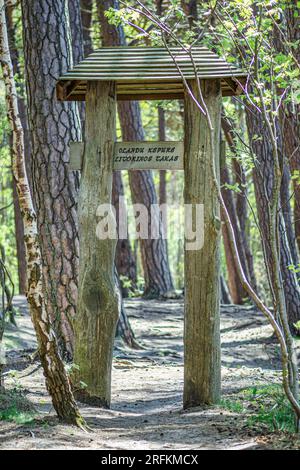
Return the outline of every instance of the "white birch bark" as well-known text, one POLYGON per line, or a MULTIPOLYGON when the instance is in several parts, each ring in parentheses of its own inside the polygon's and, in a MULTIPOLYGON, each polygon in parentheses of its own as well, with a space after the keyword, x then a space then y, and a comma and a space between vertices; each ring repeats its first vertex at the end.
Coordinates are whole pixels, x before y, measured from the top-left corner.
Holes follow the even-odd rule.
POLYGON ((23 130, 19 115, 17 96, 8 41, 5 13, 5 0, 0 0, 0 59, 5 87, 7 113, 13 136, 12 157, 13 173, 16 183, 20 207, 24 225, 24 234, 26 250, 28 283, 27 290, 27 298, 33 324, 36 332, 40 357, 44 372, 47 388, 51 396, 54 407, 59 417, 63 420, 81 426, 85 425, 72 394, 68 377, 62 360, 59 356, 57 342, 45 309, 43 298, 42 269, 41 256, 37 229, 36 216, 33 206, 28 183, 24 158, 24 141, 23 130))

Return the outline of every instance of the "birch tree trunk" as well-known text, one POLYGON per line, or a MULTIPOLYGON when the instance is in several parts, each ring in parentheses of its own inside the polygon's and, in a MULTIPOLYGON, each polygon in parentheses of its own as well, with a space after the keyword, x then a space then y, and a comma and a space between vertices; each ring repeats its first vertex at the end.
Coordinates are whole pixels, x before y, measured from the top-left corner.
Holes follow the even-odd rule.
POLYGON ((44 305, 41 252, 39 246, 36 217, 33 207, 27 178, 24 157, 24 137, 18 109, 17 96, 8 44, 4 0, 0 0, 0 12, 1 16, 0 27, 0 53, 5 89, 8 117, 13 134, 13 171, 16 182, 21 212, 23 217, 27 264, 27 277, 28 281, 27 298, 33 324, 36 332, 40 357, 44 372, 47 388, 52 399, 53 405, 59 417, 66 422, 83 426, 84 422, 74 400, 66 372, 58 351, 57 341, 44 305))

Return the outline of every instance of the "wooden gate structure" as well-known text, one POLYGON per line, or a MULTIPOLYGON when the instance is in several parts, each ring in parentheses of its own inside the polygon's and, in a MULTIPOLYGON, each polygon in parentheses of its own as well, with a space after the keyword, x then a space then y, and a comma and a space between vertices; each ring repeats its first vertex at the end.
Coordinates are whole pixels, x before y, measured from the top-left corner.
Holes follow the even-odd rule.
POLYGON ((78 367, 77 377, 85 386, 77 394, 81 400, 97 405, 109 407, 111 400, 111 372, 114 338, 119 312, 118 294, 114 276, 114 263, 116 240, 101 240, 96 236, 97 210, 98 204, 110 204, 112 200, 112 184, 116 127, 116 100, 173 100, 183 99, 185 104, 184 174, 185 180, 185 204, 204 204, 204 244, 202 249, 185 252, 184 368, 184 389, 183 404, 185 408, 217 402, 220 398, 221 379, 220 350, 219 274, 219 243, 221 227, 218 202, 213 186, 211 160, 215 158, 215 169, 219 172, 220 124, 222 97, 241 93, 245 82, 245 73, 231 65, 203 46, 192 49, 192 61, 190 54, 179 48, 125 47, 103 48, 97 50, 61 77, 57 84, 57 96, 59 100, 86 101, 85 140, 77 149, 77 167, 82 171, 78 206, 80 251, 79 274, 79 292, 75 328, 75 363, 78 367), (214 143, 210 145, 210 131, 207 120, 187 90, 187 84, 197 99, 199 92, 198 79, 214 131, 214 143))

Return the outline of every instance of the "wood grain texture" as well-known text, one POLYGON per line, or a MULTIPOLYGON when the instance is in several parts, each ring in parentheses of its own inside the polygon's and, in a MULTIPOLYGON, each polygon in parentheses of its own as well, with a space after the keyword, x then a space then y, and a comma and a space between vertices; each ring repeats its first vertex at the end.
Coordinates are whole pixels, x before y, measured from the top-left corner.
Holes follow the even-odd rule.
MULTIPOLYGON (((204 98, 210 114, 214 129, 214 136, 213 149, 210 140, 210 133, 206 118, 199 110, 190 97, 186 96, 185 105, 185 204, 204 204, 204 246, 201 250, 185 251, 185 310, 184 333, 185 368, 184 377, 184 407, 187 408, 200 405, 216 403, 220 397, 220 343, 219 290, 219 263, 220 218, 217 198, 213 190, 211 167, 211 159, 215 158, 215 163, 219 173, 220 118, 221 112, 221 93, 219 81, 204 81, 202 85, 204 98)), ((190 82, 194 95, 198 96, 197 86, 194 80, 190 82)))
MULTIPOLYGON (((137 170, 158 169, 183 170, 183 163, 184 147, 183 142, 118 142, 114 144, 113 159, 113 169, 118 171, 121 170, 137 170)), ((70 170, 81 170, 84 150, 84 142, 70 142, 70 170)))
POLYGON ((116 95, 115 84, 111 82, 100 83, 92 82, 89 86, 86 107, 86 139, 79 199, 79 227, 80 249, 79 278, 79 292, 77 316, 75 320, 75 362, 79 367, 76 380, 84 382, 86 388, 78 388, 76 394, 79 399, 90 404, 109 407, 111 398, 111 372, 113 347, 120 302, 118 290, 115 282, 114 269, 114 264, 116 240, 104 239, 99 239, 96 234, 97 222, 97 209, 100 204, 110 204, 112 196, 113 159, 112 158, 115 135, 116 115, 116 95))

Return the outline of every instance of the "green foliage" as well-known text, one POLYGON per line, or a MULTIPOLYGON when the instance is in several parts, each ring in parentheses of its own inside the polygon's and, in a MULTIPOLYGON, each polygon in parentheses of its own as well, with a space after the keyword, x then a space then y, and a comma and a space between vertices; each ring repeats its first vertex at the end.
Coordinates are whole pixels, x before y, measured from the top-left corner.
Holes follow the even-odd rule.
POLYGON ((294 326, 297 332, 298 332, 298 336, 300 336, 300 319, 298 322, 294 323, 294 326))
POLYGON ((28 424, 34 421, 35 417, 35 414, 18 410, 15 405, 11 405, 7 410, 0 412, 0 421, 12 421, 20 425, 28 424))
POLYGON ((37 416, 37 412, 34 407, 32 403, 26 398, 21 390, 17 389, 10 390, 12 391, 8 391, 0 390, 0 421, 12 421, 20 425, 28 424, 34 421, 37 416))
POLYGON ((245 409, 242 402, 237 400, 229 399, 222 399, 220 402, 220 406, 225 409, 231 412, 240 414, 244 412, 246 410, 245 409))
POLYGON ((262 424, 272 431, 283 431, 294 432, 295 428, 294 416, 289 403, 280 385, 271 385, 266 387, 258 389, 255 387, 245 392, 245 398, 248 398, 254 411, 254 414, 250 416, 248 421, 250 425, 255 424, 262 424))
POLYGON ((263 387, 252 387, 244 390, 238 396, 221 400, 221 407, 231 412, 247 415, 247 424, 251 427, 262 427, 267 429, 272 432, 274 431, 295 432, 295 422, 293 412, 281 386, 276 384, 263 387))

